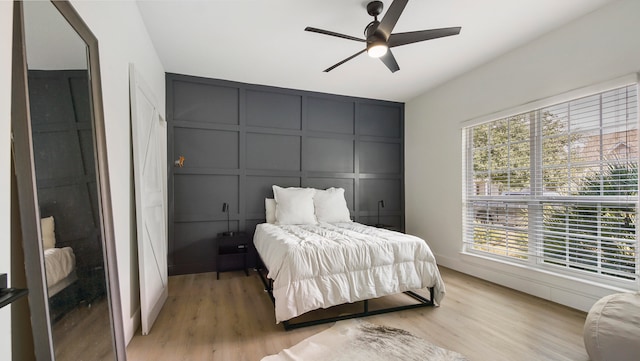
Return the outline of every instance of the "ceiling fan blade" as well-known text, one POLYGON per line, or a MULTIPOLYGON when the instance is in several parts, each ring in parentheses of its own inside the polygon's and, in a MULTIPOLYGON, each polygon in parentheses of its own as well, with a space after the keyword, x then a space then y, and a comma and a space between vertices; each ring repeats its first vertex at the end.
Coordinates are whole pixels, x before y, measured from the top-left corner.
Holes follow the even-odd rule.
POLYGON ((393 47, 434 39, 449 36, 458 35, 462 27, 451 27, 449 28, 434 29, 410 32, 400 33, 391 34, 388 40, 388 46, 393 47))
POLYGON ((408 1, 409 0, 394 0, 388 9, 376 30, 384 34, 385 39, 389 38, 393 30, 408 1))
POLYGON ((361 42, 365 42, 365 39, 363 39, 351 36, 338 33, 326 30, 311 27, 307 27, 303 30, 313 32, 326 35, 352 40, 361 42))
POLYGON ((367 50, 365 49, 364 49, 347 58, 328 68, 324 70, 324 72, 328 72, 339 66, 352 59, 365 52, 367 50))
POLYGON ((399 67, 390 49, 388 49, 385 55, 383 55, 380 59, 388 68, 392 73, 394 73, 399 70, 399 67))

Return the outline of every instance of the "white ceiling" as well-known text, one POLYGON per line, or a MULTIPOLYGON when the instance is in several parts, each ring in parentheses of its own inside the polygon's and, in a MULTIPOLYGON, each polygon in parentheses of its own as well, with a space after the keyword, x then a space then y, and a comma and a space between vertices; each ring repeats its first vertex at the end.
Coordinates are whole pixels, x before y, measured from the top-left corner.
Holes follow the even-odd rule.
MULTIPOLYGON (((413 0, 408 3, 394 30, 400 32, 458 26, 462 27, 460 35, 392 48, 401 70, 393 74, 377 59, 369 58, 365 53, 328 73, 321 71, 362 49, 362 43, 304 31, 306 25, 362 38, 364 29, 372 19, 366 11, 367 0, 212 0, 206 1, 174 0, 170 1, 138 1, 138 6, 155 47, 167 72, 329 93, 405 102, 432 88, 600 7, 614 0, 413 0)), ((385 2, 385 12, 390 3, 385 2)))

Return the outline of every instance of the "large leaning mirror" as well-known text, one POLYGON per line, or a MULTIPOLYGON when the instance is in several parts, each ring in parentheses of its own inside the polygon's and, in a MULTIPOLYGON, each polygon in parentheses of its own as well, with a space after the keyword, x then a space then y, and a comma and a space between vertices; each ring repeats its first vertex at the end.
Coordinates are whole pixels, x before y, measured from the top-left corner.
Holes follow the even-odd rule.
MULTIPOLYGON (((125 355, 112 226, 103 118, 101 100, 97 40, 68 2, 27 1, 14 4, 14 84, 14 93, 24 93, 22 116, 13 112, 14 155, 19 198, 27 281, 36 360, 125 360, 125 355)), ((22 102, 13 100, 12 108, 22 102)))

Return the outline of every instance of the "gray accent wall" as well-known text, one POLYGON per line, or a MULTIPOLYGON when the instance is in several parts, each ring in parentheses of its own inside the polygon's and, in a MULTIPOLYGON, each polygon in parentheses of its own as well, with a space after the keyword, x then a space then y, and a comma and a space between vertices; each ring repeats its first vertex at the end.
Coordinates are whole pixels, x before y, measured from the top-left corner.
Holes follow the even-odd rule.
POLYGON ((98 234, 99 222, 99 214, 96 190, 95 167, 88 82, 86 70, 30 70, 28 74, 30 107, 37 192, 41 217, 54 216, 55 224, 56 247, 72 246, 75 254, 80 277, 84 277, 87 269, 101 263, 102 251, 98 234))
MULTIPOLYGON (((343 187, 353 221, 372 225, 378 223, 378 200, 384 200, 385 207, 380 210, 380 223, 404 230, 404 103, 399 103, 255 85, 167 73, 167 100, 169 179, 169 275, 214 271, 215 267, 214 243, 216 235, 227 230, 227 214, 222 212, 223 201, 230 204, 229 224, 232 231, 254 232, 256 225, 265 221, 264 199, 273 197, 271 185, 320 188, 343 187), (177 167, 174 163, 181 155, 185 158, 183 167, 177 167)), ((256 255, 254 249, 250 254, 250 264, 256 264, 256 255)))

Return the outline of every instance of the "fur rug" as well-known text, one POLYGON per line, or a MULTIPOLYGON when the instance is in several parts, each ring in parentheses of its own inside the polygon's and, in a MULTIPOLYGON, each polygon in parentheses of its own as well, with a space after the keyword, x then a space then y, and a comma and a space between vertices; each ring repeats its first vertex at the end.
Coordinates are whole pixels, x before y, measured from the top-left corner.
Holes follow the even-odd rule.
POLYGON ((260 361, 387 361, 391 360, 414 361, 469 361, 465 357, 458 353, 438 347, 404 330, 400 329, 377 325, 355 319, 338 322, 330 328, 306 339, 291 348, 283 350, 278 354, 265 357, 260 361))

